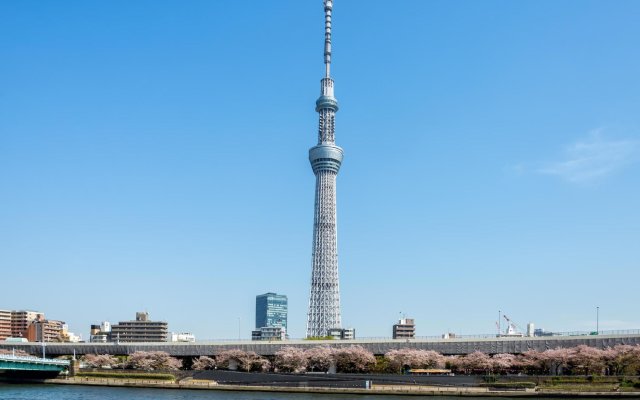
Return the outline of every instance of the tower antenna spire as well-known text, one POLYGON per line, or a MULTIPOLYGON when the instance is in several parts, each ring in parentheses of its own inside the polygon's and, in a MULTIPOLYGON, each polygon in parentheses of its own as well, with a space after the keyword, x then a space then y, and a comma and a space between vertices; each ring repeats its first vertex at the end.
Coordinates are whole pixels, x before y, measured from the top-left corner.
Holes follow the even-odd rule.
POLYGON ((334 95, 334 82, 330 75, 331 51, 331 21, 333 0, 323 0, 325 15, 325 38, 324 59, 326 74, 321 80, 320 96, 316 102, 316 111, 319 115, 318 136, 318 144, 309 150, 309 158, 316 180, 312 257, 312 272, 307 329, 307 337, 324 337, 341 329, 340 295, 338 269, 336 180, 343 158, 343 150, 335 144, 335 115, 338 110, 338 103, 334 95))
POLYGON ((326 71, 326 77, 330 77, 331 53, 331 38, 332 20, 332 16, 333 0, 324 0, 325 20, 325 37, 324 56, 324 60, 326 71))

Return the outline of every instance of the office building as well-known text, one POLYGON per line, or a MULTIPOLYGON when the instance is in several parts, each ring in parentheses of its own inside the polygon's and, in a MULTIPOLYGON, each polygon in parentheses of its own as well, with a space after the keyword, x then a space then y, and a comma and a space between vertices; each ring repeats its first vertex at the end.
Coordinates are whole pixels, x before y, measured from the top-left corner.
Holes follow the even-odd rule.
POLYGON ((256 296, 256 305, 255 328, 258 330, 263 327, 281 327, 287 329, 288 304, 286 295, 281 295, 271 292, 256 296))
POLYGON ((332 328, 334 329, 329 329, 326 336, 330 337, 335 340, 351 340, 355 339, 355 329, 353 328, 344 329, 336 328, 332 328))
POLYGON ((176 333, 172 332, 170 336, 171 336, 170 341, 173 342, 195 342, 196 340, 195 335, 191 333, 183 332, 185 333, 176 333))
POLYGON ((272 327, 261 327, 253 331, 252 332, 252 340, 272 341, 277 340, 286 340, 286 329, 282 327, 278 326, 272 327))
POLYGON ((342 332, 341 339, 344 340, 355 340, 356 338, 355 328, 345 328, 347 329, 343 329, 342 332))

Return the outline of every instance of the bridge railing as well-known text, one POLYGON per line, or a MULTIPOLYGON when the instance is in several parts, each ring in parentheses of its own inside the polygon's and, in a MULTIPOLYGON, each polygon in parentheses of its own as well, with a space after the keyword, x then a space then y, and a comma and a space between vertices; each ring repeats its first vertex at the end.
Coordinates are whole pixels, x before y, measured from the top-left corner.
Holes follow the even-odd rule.
POLYGON ((68 366, 71 362, 67 360, 62 360, 50 359, 28 356, 18 356, 10 354, 5 355, 0 355, 0 360, 21 362, 38 363, 61 365, 68 366))

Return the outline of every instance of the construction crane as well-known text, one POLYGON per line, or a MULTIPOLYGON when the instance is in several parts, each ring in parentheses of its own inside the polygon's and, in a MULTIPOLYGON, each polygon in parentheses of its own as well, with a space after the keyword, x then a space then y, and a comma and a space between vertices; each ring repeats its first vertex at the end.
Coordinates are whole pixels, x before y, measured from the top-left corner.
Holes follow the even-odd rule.
POLYGON ((504 319, 507 321, 507 327, 504 333, 500 335, 504 336, 518 337, 522 337, 525 335, 519 331, 519 327, 505 314, 503 314, 504 319))

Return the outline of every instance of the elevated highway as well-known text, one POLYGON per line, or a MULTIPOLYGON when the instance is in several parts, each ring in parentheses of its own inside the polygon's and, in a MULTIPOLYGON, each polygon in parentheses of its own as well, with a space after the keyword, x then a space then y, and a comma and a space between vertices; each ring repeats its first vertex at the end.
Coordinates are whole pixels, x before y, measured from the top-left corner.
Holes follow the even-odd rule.
MULTIPOLYGON (((127 355, 137 351, 165 351, 173 356, 184 357, 207 355, 216 355, 226 350, 237 349, 252 351, 265 356, 270 356, 283 347, 288 346, 307 348, 324 345, 336 348, 353 345, 360 345, 377 355, 381 355, 392 349, 410 348, 432 350, 447 355, 462 355, 478 351, 490 354, 503 353, 519 354, 529 350, 541 351, 560 347, 565 348, 586 345, 602 349, 620 344, 631 345, 640 345, 640 331, 629 331, 621 334, 609 334, 593 336, 586 334, 540 337, 481 337, 448 339, 430 338, 419 338, 407 340, 389 339, 327 340, 293 340, 268 342, 260 341, 208 341, 189 343, 156 342, 148 343, 47 343, 46 348, 47 356, 52 357, 66 355, 100 354, 127 355)), ((0 349, 14 350, 23 350, 32 354, 39 354, 42 348, 40 343, 0 343, 0 349)))

